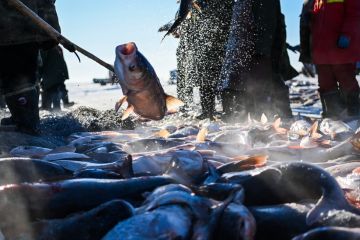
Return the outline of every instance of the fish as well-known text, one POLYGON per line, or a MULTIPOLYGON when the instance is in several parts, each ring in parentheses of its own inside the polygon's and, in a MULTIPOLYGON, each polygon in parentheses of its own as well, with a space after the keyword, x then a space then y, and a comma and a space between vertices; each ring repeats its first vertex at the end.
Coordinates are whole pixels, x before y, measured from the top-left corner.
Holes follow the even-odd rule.
POLYGON ((303 119, 301 120, 295 121, 290 127, 290 129, 288 133, 289 139, 293 139, 295 140, 308 135, 310 132, 312 126, 310 122, 307 120, 303 119))
POLYGON ((273 205, 292 202, 298 203, 305 199, 311 199, 316 203, 315 207, 308 212, 306 220, 307 224, 314 224, 320 221, 329 211, 338 210, 343 210, 357 214, 359 215, 360 211, 354 207, 347 201, 341 188, 335 179, 326 171, 314 165, 300 162, 291 162, 272 167, 268 167, 247 172, 240 174, 226 174, 221 177, 228 181, 243 185, 245 192, 245 205, 250 206, 273 205), (260 192, 267 198, 259 198, 258 194, 260 192))
POLYGON ((117 173, 110 171, 99 169, 86 169, 84 170, 80 170, 75 173, 74 174, 74 178, 87 178, 104 179, 122 179, 123 177, 123 176, 117 173))
POLYGON ((324 134, 329 136, 334 139, 345 140, 350 137, 354 134, 354 130, 350 129, 352 128, 342 121, 337 121, 327 118, 321 121, 320 127, 320 131, 324 134))
POLYGON ((178 150, 174 154, 170 162, 166 171, 165 170, 165 175, 169 176, 174 179, 178 182, 185 185, 194 184, 204 179, 207 168, 203 158, 200 153, 196 151, 178 150))
POLYGON ((226 183, 209 183, 211 184, 206 184, 199 187, 192 187, 193 190, 197 195, 217 200, 218 201, 225 201, 225 200, 230 194, 234 192, 238 192, 240 194, 236 197, 239 199, 235 200, 241 203, 242 203, 245 196, 244 197, 244 192, 239 190, 243 190, 242 186, 238 184, 226 183))
POLYGON ((42 160, 52 162, 50 161, 67 160, 78 160, 76 161, 89 160, 90 158, 90 157, 84 154, 82 154, 71 152, 67 152, 63 153, 59 153, 49 154, 45 156, 42 158, 40 159, 42 160))
POLYGON ((199 133, 199 128, 194 126, 186 126, 184 127, 183 127, 174 132, 175 133, 170 134, 168 138, 183 138, 196 135, 199 133))
POLYGON ((171 192, 178 191, 182 191, 187 193, 192 194, 192 190, 184 185, 178 184, 167 184, 169 185, 162 186, 155 189, 152 193, 147 196, 145 201, 144 202, 145 205, 149 204, 155 200, 160 196, 166 193, 171 192))
POLYGON ((167 192, 150 202, 147 208, 148 211, 164 206, 178 204, 188 207, 191 211, 193 215, 196 219, 193 227, 193 231, 191 239, 198 240, 204 240, 211 239, 219 222, 220 218, 225 210, 232 201, 235 195, 232 194, 223 202, 214 206, 213 207, 211 203, 208 199, 204 198, 182 191, 174 191, 170 192, 167 192))
POLYGON ((150 212, 142 214, 136 215, 124 221, 120 222, 101 239, 104 240, 112 240, 117 239, 126 240, 149 239, 169 239, 186 240, 191 233, 192 227, 192 215, 187 209, 179 205, 169 205, 160 207, 150 212))
POLYGON ((225 210, 222 216, 219 221, 219 225, 217 231, 217 239, 236 239, 250 240, 254 239, 257 228, 255 219, 251 212, 244 206, 240 204, 231 203, 225 210))
POLYGON ((174 147, 183 145, 186 143, 184 140, 176 139, 171 139, 151 138, 147 138, 149 139, 144 139, 132 141, 125 144, 124 146, 124 150, 129 153, 131 154, 138 153, 154 152, 162 150, 169 149, 174 147))
POLYGON ((10 226, 26 216, 31 220, 42 219, 63 218, 70 214, 82 211, 87 211, 103 203, 113 200, 120 199, 135 203, 142 200, 141 194, 146 191, 150 191, 160 186, 166 185, 175 182, 167 177, 159 176, 153 177, 135 178, 123 180, 84 179, 74 179, 50 183, 31 183, 3 185, 0 189, 0 213, 3 217, 0 223, 0 227, 5 224, 10 226))
POLYGON ((20 146, 15 148, 10 151, 10 155, 14 157, 26 157, 35 158, 39 158, 44 156, 52 151, 52 149, 39 147, 33 146, 20 146))
POLYGON ((297 236, 292 240, 312 240, 325 239, 340 240, 347 239, 351 239, 355 240, 360 239, 360 228, 351 228, 331 227, 320 227, 298 236, 297 236))
POLYGON ((14 232, 12 228, 10 231, 4 231, 5 235, 10 239, 28 239, 47 240, 51 239, 64 240, 68 239, 89 240, 96 240, 100 239, 119 222, 124 220, 133 216, 135 211, 131 204, 122 200, 114 200, 102 204, 97 207, 86 212, 74 215, 63 219, 42 220, 31 224, 31 232, 24 236, 24 233, 14 232))
POLYGON ((307 213, 312 209, 315 205, 311 203, 289 203, 285 204, 264 206, 257 206, 249 207, 249 210, 257 223, 256 228, 256 232, 255 239, 260 240, 265 240, 269 238, 269 236, 276 236, 276 239, 281 240, 286 240, 291 239, 296 236, 312 229, 312 226, 307 225, 306 220, 307 213))
POLYGON ((349 204, 345 197, 343 192, 336 180, 327 172, 319 167, 311 164, 302 163, 298 162, 299 163, 289 163, 278 167, 282 173, 281 186, 286 194, 294 195, 290 198, 298 199, 298 201, 302 199, 315 199, 317 202, 314 208, 311 209, 307 215, 306 223, 310 225, 320 221, 323 216, 327 213, 334 210, 345 210, 356 214, 360 214, 360 209, 357 209, 349 204))
POLYGON ((48 181, 62 180, 67 179, 72 177, 72 173, 64 168, 57 164, 39 160, 34 159, 18 158, 4 158, 0 160, 0 185, 12 184, 29 182, 48 181))
POLYGON ((156 74, 155 71, 148 61, 139 51, 135 43, 132 42, 116 47, 116 56, 114 68, 123 92, 123 96, 116 104, 115 110, 117 111, 125 102, 128 102, 128 107, 123 114, 122 119, 123 120, 127 119, 132 112, 133 112, 145 119, 156 120, 160 120, 164 118, 166 112, 173 111, 178 107, 182 106, 183 102, 176 98, 165 94, 159 79, 156 74))

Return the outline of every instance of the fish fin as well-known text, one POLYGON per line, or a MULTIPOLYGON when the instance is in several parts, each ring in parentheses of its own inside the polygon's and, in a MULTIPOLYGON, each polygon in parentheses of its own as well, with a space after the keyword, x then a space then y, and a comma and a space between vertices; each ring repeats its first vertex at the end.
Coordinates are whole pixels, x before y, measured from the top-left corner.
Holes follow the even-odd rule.
POLYGON ((237 161, 241 161, 244 166, 244 168, 251 167, 249 166, 259 167, 263 166, 267 163, 268 157, 269 159, 268 155, 255 155, 251 156, 240 156, 232 158, 233 160, 237 161))
POLYGON ((277 118, 273 124, 273 127, 276 132, 283 135, 287 134, 288 130, 284 128, 282 128, 280 127, 281 123, 281 118, 278 118, 278 120, 277 118))
POLYGON ((308 134, 308 132, 302 129, 298 131, 298 134, 301 136, 307 136, 308 134))
POLYGON ((318 129, 319 123, 320 122, 316 121, 315 122, 310 129, 310 135, 312 139, 318 139, 322 137, 322 135, 318 133, 318 129))
POLYGON ((130 104, 123 114, 121 120, 126 120, 130 115, 130 114, 134 112, 134 107, 131 105, 130 104))
POLYGON ((164 129, 161 130, 155 134, 156 137, 167 138, 170 136, 170 132, 168 130, 164 129))
POLYGON ((168 95, 166 95, 166 105, 168 112, 172 112, 176 110, 176 108, 183 106, 184 104, 181 100, 172 96, 168 95))
POLYGON ((307 136, 308 137, 303 137, 301 141, 300 142, 300 147, 305 148, 313 148, 318 147, 318 144, 311 138, 307 136))
POLYGON ((206 141, 206 137, 208 133, 208 132, 207 128, 202 128, 199 132, 196 139, 197 142, 204 142, 206 141))
POLYGON ((328 200, 322 196, 315 206, 307 213, 306 217, 306 221, 307 225, 311 226, 312 225, 320 222, 324 219, 321 218, 326 218, 328 212, 334 210, 342 210, 350 212, 357 214, 360 214, 360 209, 358 209, 350 204, 344 195, 341 194, 341 196, 330 197, 332 198, 328 200))
POLYGON ((120 108, 127 100, 127 96, 122 96, 118 102, 116 102, 115 107, 115 112, 117 113, 120 108))
POLYGON ((49 152, 48 154, 62 153, 69 152, 75 152, 76 150, 76 148, 72 146, 62 146, 58 147, 49 152))
POLYGON ((274 121, 273 126, 275 129, 280 128, 280 126, 282 122, 281 123, 281 118, 278 118, 274 121))
POLYGON ((120 172, 123 177, 126 178, 130 178, 134 177, 133 164, 133 160, 131 155, 128 155, 124 161, 121 168, 120 172))
POLYGON ((261 120, 260 120, 262 124, 266 125, 264 124, 268 123, 268 119, 266 115, 265 114, 264 112, 261 116, 261 120))
POLYGON ((360 175, 360 167, 356 168, 352 171, 353 174, 360 175))

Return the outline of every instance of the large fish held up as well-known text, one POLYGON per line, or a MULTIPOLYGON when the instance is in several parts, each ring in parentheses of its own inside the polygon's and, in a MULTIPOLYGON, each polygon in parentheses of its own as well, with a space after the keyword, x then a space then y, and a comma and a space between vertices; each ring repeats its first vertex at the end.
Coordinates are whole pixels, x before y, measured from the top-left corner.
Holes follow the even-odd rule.
POLYGON ((160 120, 164 117, 166 113, 174 112, 176 108, 183 105, 182 101, 165 93, 157 76, 154 69, 148 61, 139 51, 135 43, 131 42, 126 44, 121 45, 116 48, 115 71, 120 83, 124 96, 116 103, 115 110, 118 111, 123 104, 127 101, 129 106, 123 114, 122 120, 125 120, 133 112, 143 118, 153 120, 160 120))

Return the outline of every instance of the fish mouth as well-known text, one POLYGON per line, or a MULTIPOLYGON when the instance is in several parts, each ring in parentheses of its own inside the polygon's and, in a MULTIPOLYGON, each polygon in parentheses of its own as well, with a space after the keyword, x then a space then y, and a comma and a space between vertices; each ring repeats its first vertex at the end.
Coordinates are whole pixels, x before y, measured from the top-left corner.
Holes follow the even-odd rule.
POLYGON ((118 46, 118 51, 120 54, 124 56, 128 56, 134 54, 137 48, 135 43, 131 42, 129 43, 128 43, 118 46))

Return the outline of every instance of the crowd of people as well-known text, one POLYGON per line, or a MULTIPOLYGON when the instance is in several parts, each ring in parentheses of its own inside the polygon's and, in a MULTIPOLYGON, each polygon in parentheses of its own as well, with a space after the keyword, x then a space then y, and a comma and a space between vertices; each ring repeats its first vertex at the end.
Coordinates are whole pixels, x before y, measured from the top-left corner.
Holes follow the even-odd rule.
MULTIPOLYGON (((56 41, 21 14, 6 1, 1 1, 0 4, 0 72, 0 108, 7 106, 12 116, 1 119, 1 128, 14 127, 19 131, 31 134, 38 134, 39 124, 39 105, 40 85, 42 94, 42 108, 48 110, 60 110, 60 99, 62 99, 65 107, 73 105, 68 99, 67 90, 64 81, 69 78, 67 68, 61 48, 56 41)), ((21 1, 59 32, 60 28, 55 6, 55 0, 23 0, 21 1)))
MULTIPOLYGON (((193 100, 193 87, 199 87, 202 112, 197 118, 201 119, 208 118, 212 119, 215 115, 215 99, 217 95, 221 101, 223 111, 222 118, 226 121, 246 117, 249 112, 255 116, 263 113, 288 118, 292 117, 289 98, 289 90, 284 81, 292 79, 298 75, 296 71, 290 64, 287 47, 291 47, 286 42, 286 29, 285 18, 281 11, 280 0, 246 0, 240 1, 224 0, 214 0, 210 1, 197 1, 201 11, 194 7, 191 12, 191 17, 182 23, 178 30, 180 41, 177 52, 178 67, 177 90, 179 98, 189 105, 193 100)), ((323 117, 330 117, 359 116, 359 88, 356 78, 356 64, 360 59, 360 2, 356 0, 305 0, 300 18, 301 51, 300 61, 306 65, 315 64, 319 79, 319 92, 323 109, 323 117)))

